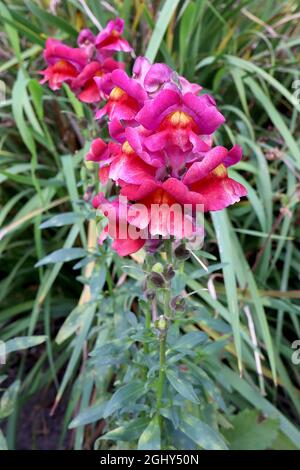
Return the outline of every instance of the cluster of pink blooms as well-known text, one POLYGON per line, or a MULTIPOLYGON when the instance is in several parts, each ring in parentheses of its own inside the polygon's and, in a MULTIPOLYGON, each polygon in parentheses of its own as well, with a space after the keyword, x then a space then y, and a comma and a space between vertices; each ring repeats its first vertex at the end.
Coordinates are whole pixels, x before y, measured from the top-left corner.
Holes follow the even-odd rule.
POLYGON ((52 38, 47 39, 44 54, 48 67, 44 70, 40 72, 43 76, 41 83, 48 82, 51 89, 56 90, 60 89, 63 83, 68 84, 79 100, 88 103, 95 103, 106 98, 106 95, 98 89, 93 77, 103 78, 109 73, 116 69, 125 69, 125 64, 113 58, 113 54, 118 51, 131 52, 132 49, 128 42, 122 37, 124 26, 124 21, 118 18, 114 21, 109 21, 105 29, 96 36, 88 29, 83 29, 78 36, 78 48, 72 48, 57 40, 52 38))
MULTIPOLYGON (((197 232, 196 211, 218 211, 240 200, 247 192, 243 186, 228 176, 227 168, 241 160, 242 150, 237 144, 229 150, 222 146, 213 146, 213 134, 225 120, 211 95, 200 94, 202 88, 175 73, 169 66, 160 63, 152 64, 144 57, 138 57, 134 63, 132 77, 128 76, 120 64, 103 73, 104 63, 113 59, 105 57, 107 51, 118 50, 129 51, 130 47, 127 42, 111 33, 114 24, 120 25, 120 34, 122 29, 120 20, 108 24, 106 29, 95 38, 87 30, 80 33, 79 42, 84 45, 77 55, 71 50, 67 59, 64 55, 65 76, 58 77, 51 67, 60 67, 56 61, 43 73, 53 88, 66 80, 66 74, 70 73, 70 85, 73 90, 80 90, 78 96, 85 101, 93 101, 92 96, 105 99, 105 104, 96 114, 97 120, 107 116, 111 140, 107 143, 100 138, 93 141, 86 159, 99 164, 99 179, 103 184, 112 179, 120 189, 120 195, 111 200, 106 200, 102 192, 93 198, 93 206, 102 211, 109 219, 114 219, 113 224, 108 223, 100 237, 100 244, 109 234, 114 240, 112 246, 121 257, 133 253, 144 246, 153 247, 157 246, 161 238, 187 238, 197 232), (170 224, 170 207, 191 207, 188 217, 193 220, 187 231, 184 224, 179 224, 174 220, 170 224), (89 67, 97 67, 94 61, 84 65, 84 59, 95 55, 102 60, 98 73, 90 73, 89 67), (151 215, 152 206, 159 206, 159 224, 151 215), (139 230, 144 236, 137 236, 139 230), (109 231, 112 225, 115 232, 109 231)), ((45 54, 47 61, 50 56, 45 54)), ((184 210, 182 217, 186 217, 184 210)))

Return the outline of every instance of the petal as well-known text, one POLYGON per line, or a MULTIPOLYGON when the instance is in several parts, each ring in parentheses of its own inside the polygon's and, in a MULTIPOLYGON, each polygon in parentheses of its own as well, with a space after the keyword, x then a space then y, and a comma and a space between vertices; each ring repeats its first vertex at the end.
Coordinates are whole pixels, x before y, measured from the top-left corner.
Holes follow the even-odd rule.
POLYGON ((102 160, 104 160, 109 157, 109 146, 100 138, 96 138, 98 139, 93 140, 91 144, 90 150, 86 156, 86 160, 89 161, 99 162, 102 160))
POLYGON ((155 153, 147 152, 142 143, 146 140, 140 128, 132 128, 128 127, 125 132, 126 137, 129 143, 134 150, 137 155, 148 164, 158 168, 164 165, 164 157, 155 153))
POLYGON ((131 238, 125 239, 120 239, 116 238, 112 244, 112 248, 117 252, 119 256, 126 256, 136 252, 140 250, 144 245, 146 241, 146 240, 140 238, 135 240, 129 239, 131 238))
POLYGON ((212 140, 210 136, 198 136, 198 135, 191 131, 189 134, 189 140, 193 147, 192 152, 197 153, 201 153, 209 151, 212 145, 212 140))
POLYGON ((202 161, 193 163, 187 172, 183 179, 184 184, 189 185, 200 180, 205 177, 214 169, 223 162, 226 157, 228 153, 227 149, 221 146, 217 146, 212 149, 204 154, 204 158, 202 161))
POLYGON ((149 60, 145 57, 139 56, 141 57, 137 57, 133 66, 133 78, 137 81, 143 86, 144 82, 145 75, 146 75, 151 66, 151 64, 149 60))
POLYGON ((181 101, 180 94, 172 90, 162 90, 154 99, 146 101, 143 107, 136 116, 136 120, 146 128, 150 130, 156 129, 164 118, 167 115, 171 112, 173 108, 179 106, 181 101))
POLYGON ((91 79, 101 70, 101 66, 98 62, 94 61, 85 66, 81 73, 76 77, 76 81, 75 79, 72 84, 72 88, 75 89, 83 86, 87 81, 91 79))
POLYGON ((87 28, 81 30, 78 36, 77 42, 78 46, 83 48, 90 44, 94 44, 95 40, 95 37, 91 30, 87 28))
POLYGON ((140 104, 142 105, 147 98, 147 95, 139 83, 138 83, 133 79, 128 77, 125 71, 117 69, 112 72, 111 77, 114 84, 123 90, 131 97, 140 104))
POLYGON ((98 88, 93 80, 91 78, 91 80, 87 82, 83 89, 77 96, 77 98, 81 101, 85 103, 96 103, 100 101, 101 97, 98 88))
POLYGON ((125 39, 121 37, 124 27, 124 20, 117 18, 118 19, 109 21, 105 29, 97 35, 95 42, 97 49, 109 51, 116 51, 131 52, 133 49, 125 39))
POLYGON ((108 110, 107 104, 104 106, 95 113, 95 119, 97 119, 97 120, 102 118, 107 114, 107 110, 108 110))
POLYGON ((98 208, 103 202, 107 202, 105 198, 105 196, 103 192, 99 192, 93 199, 92 204, 95 209, 99 209, 98 208))
POLYGON ((110 170, 109 166, 107 166, 99 169, 99 173, 98 174, 100 182, 104 185, 107 184, 109 177, 109 170, 110 170))
POLYGON ((140 184, 128 184, 122 185, 121 194, 121 195, 126 196, 129 200, 138 201, 148 196, 152 193, 158 188, 160 187, 160 184, 155 181, 156 180, 151 179, 147 179, 140 184))
POLYGON ((145 179, 153 177, 155 172, 154 168, 146 164, 145 162, 135 155, 123 153, 118 157, 111 163, 109 177, 115 181, 117 181, 120 179, 126 183, 133 184, 137 181, 141 181, 145 179))
POLYGON ((188 187, 179 180, 175 178, 170 178, 162 184, 162 188, 172 196, 178 203, 183 204, 190 204, 194 205, 203 203, 203 199, 200 195, 195 192, 189 190, 188 187))
POLYGON ((223 163, 227 167, 234 165, 240 161, 242 157, 242 148, 238 145, 234 145, 230 151, 228 153, 223 163))
POLYGON ((199 85, 194 83, 190 83, 185 77, 181 76, 179 76, 179 80, 183 94, 189 93, 198 94, 202 89, 203 88, 199 85))
POLYGON ((208 95, 197 96, 191 93, 184 94, 183 100, 185 111, 193 117, 198 127, 201 134, 212 134, 225 120, 224 116, 219 112, 212 97, 208 95))
POLYGON ((128 206, 128 220, 129 224, 141 229, 145 229, 148 227, 150 219, 150 215, 147 207, 143 204, 136 203, 128 206))
POLYGON ((123 143, 124 143, 126 139, 125 134, 125 129, 123 124, 117 119, 112 119, 108 124, 109 132, 110 136, 118 142, 123 143))
POLYGON ((101 93, 103 93, 108 96, 114 87, 114 85, 111 79, 111 73, 106 73, 105 75, 101 76, 94 76, 93 79, 95 82, 100 92, 101 93))
POLYGON ((77 69, 73 65, 66 61, 60 60, 55 64, 42 71, 38 72, 44 76, 40 83, 43 84, 49 80, 49 86, 53 91, 60 89, 64 82, 71 84, 78 74, 77 69))
POLYGON ((198 192, 203 197, 204 201, 204 211, 214 211, 221 210, 239 201, 241 197, 247 195, 247 191, 245 187, 239 183, 232 179, 226 176, 225 178, 220 178, 214 175, 211 175, 204 179, 200 182, 195 184, 194 190, 198 192))
POLYGON ((88 59, 88 55, 86 51, 82 49, 78 48, 74 48, 67 46, 61 42, 57 40, 49 37, 46 41, 46 47, 44 51, 44 58, 49 65, 53 65, 57 62, 61 60, 65 60, 69 62, 80 72, 87 63, 88 59))
POLYGON ((118 18, 115 20, 110 20, 107 24, 105 28, 96 36, 95 44, 99 46, 100 46, 104 43, 103 42, 107 40, 107 38, 110 38, 114 30, 120 34, 124 33, 123 32, 124 26, 124 20, 118 18))
POLYGON ((144 81, 144 86, 146 91, 152 94, 158 91, 162 85, 166 82, 170 81, 173 73, 172 69, 166 65, 161 63, 157 63, 152 65, 146 75, 144 81))
POLYGON ((210 211, 221 210, 232 204, 239 201, 240 197, 244 196, 248 193, 246 189, 243 185, 228 177, 227 170, 223 163, 221 163, 205 177, 191 184, 190 188, 194 191, 198 192, 204 199, 204 203, 205 211, 210 211))
POLYGON ((169 131, 167 130, 162 130, 164 131, 154 133, 151 135, 147 137, 145 137, 144 141, 145 145, 149 151, 156 152, 161 150, 165 148, 167 145, 169 141, 169 131))
POLYGON ((104 60, 101 65, 102 65, 102 69, 106 72, 111 72, 116 69, 120 69, 124 70, 125 68, 125 63, 123 62, 117 61, 110 57, 109 57, 105 59, 104 60))

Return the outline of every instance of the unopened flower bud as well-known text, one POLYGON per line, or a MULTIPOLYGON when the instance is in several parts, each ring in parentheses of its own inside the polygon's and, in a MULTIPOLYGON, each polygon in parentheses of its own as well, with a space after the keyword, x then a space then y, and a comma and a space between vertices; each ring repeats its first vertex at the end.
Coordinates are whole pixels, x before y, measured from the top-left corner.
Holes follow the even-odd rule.
POLYGON ((163 315, 161 315, 158 320, 157 323, 157 328, 162 332, 166 331, 168 324, 167 320, 166 319, 163 315))
POLYGON ((172 265, 167 265, 166 267, 165 265, 163 272, 164 278, 168 281, 172 279, 175 275, 175 273, 174 269, 172 265))
POLYGON ((84 162, 85 166, 88 169, 86 170, 92 171, 94 168, 94 163, 93 161, 89 161, 85 160, 84 162))
POLYGON ((186 260, 190 258, 190 251, 186 248, 185 244, 181 244, 175 249, 174 253, 177 258, 182 261, 186 260))
POLYGON ((170 304, 171 308, 177 311, 181 311, 184 310, 186 303, 183 297, 179 295, 178 295, 171 300, 170 304))
POLYGON ((147 278, 145 278, 142 283, 142 290, 145 294, 145 290, 146 291, 148 287, 147 278))
POLYGON ((164 277, 159 273, 155 272, 153 272, 149 275, 149 279, 154 286, 160 288, 164 287, 165 283, 164 277))
POLYGON ((155 263, 152 268, 152 271, 158 273, 162 273, 163 271, 163 265, 160 263, 155 263))
POLYGON ((144 294, 146 298, 147 299, 151 301, 155 299, 156 294, 154 289, 147 289, 144 293, 144 294))
POLYGON ((84 192, 83 198, 85 202, 89 202, 91 199, 93 193, 94 187, 95 186, 88 186, 85 193, 84 192))

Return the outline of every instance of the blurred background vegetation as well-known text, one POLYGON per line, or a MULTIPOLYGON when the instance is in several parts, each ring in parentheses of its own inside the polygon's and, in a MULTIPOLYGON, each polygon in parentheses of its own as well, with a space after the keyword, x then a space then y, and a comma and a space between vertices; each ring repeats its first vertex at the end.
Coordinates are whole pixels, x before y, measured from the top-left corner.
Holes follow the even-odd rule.
MULTIPOLYGON (((235 432, 227 428, 227 437, 233 448, 245 448, 254 438, 254 448, 300 449, 300 366, 292 363, 292 342, 300 337, 300 304, 299 275, 300 269, 299 222, 300 135, 299 128, 300 101, 297 96, 297 82, 300 78, 300 10, 298 1, 214 0, 110 1, 88 0, 87 5, 102 25, 117 15, 125 19, 125 35, 138 55, 165 62, 191 81, 199 83, 214 96, 227 122, 217 134, 217 144, 242 144, 245 157, 231 173, 248 188, 249 197, 226 211, 207 216, 204 260, 209 270, 208 275, 193 257, 189 262, 183 286, 187 292, 197 291, 191 298, 191 308, 196 309, 198 326, 211 339, 210 350, 203 350, 204 362, 213 384, 217 383, 227 404, 232 407, 235 432), (212 354, 219 368, 210 367, 212 354), (245 442, 239 443, 239 436, 244 436, 245 442), (270 420, 259 424, 266 415, 270 420)), ((38 70, 45 68, 42 53, 46 37, 52 36, 74 46, 79 29, 86 27, 94 28, 80 1, 8 0, 0 2, 0 78, 5 84, 6 92, 0 106, 0 340, 7 342, 8 364, 1 366, 0 448, 92 448, 95 439, 101 436, 106 424, 97 405, 101 397, 110 393, 112 384, 122 365, 86 364, 89 351, 115 337, 124 328, 122 313, 135 310, 135 299, 140 296, 139 259, 119 260, 108 247, 98 250, 96 243, 95 221, 87 200, 94 178, 83 162, 90 140, 101 133, 90 109, 78 102, 66 86, 57 94, 39 84, 38 70)), ((124 354, 125 362, 131 359, 124 354)))

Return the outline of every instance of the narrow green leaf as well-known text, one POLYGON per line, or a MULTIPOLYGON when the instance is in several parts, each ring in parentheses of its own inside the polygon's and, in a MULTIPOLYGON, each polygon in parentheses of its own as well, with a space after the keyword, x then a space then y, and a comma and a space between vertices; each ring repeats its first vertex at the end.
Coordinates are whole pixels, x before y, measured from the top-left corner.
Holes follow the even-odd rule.
POLYGON ((92 406, 86 409, 74 418, 69 425, 69 429, 72 429, 77 427, 82 426, 96 422, 103 418, 103 414, 107 403, 106 401, 102 403, 97 405, 92 406))
POLYGON ((213 212, 212 217, 216 233, 220 255, 222 263, 226 264, 223 268, 224 279, 227 298, 233 332, 239 367, 240 371, 242 370, 242 351, 241 347, 240 324, 238 300, 236 283, 233 265, 233 249, 231 244, 231 240, 228 228, 227 219, 225 211, 213 212))
POLYGON ((127 442, 135 440, 139 438, 141 434, 145 429, 149 422, 149 418, 138 418, 131 421, 127 423, 108 432, 99 438, 101 440, 105 440, 122 441, 127 442))
POLYGON ((44 229, 54 227, 60 227, 73 224, 79 221, 82 221, 83 217, 81 214, 72 212, 67 212, 65 213, 59 214, 52 217, 44 222, 40 225, 40 229, 44 229))
POLYGON ((291 94, 284 85, 277 80, 271 75, 262 68, 258 66, 252 61, 245 60, 239 57, 234 56, 230 55, 226 55, 225 57, 228 63, 246 71, 251 72, 258 75, 268 82, 274 89, 280 93, 300 112, 300 105, 296 97, 291 94))
POLYGON ((196 417, 189 415, 185 415, 182 419, 179 426, 180 430, 196 443, 200 447, 206 450, 227 450, 228 448, 222 436, 216 431, 208 425, 196 417))
POLYGON ((0 451, 3 450, 8 450, 7 443, 5 438, 1 429, 0 430, 0 451))
POLYGON ((86 256, 86 250, 85 250, 81 248, 64 248, 57 250, 43 258, 37 263, 36 263, 35 267, 39 267, 44 265, 56 263, 66 262, 86 256))
POLYGON ((3 419, 7 417, 12 413, 13 413, 16 400, 19 392, 20 386, 21 385, 19 380, 14 381, 9 387, 3 394, 0 401, 0 419, 3 419))
POLYGON ((154 61, 156 56, 159 49, 165 33, 173 15, 178 5, 180 0, 166 0, 162 9, 159 14, 159 16, 146 51, 145 56, 149 59, 150 63, 154 61))
POLYGON ((167 370, 166 374, 168 380, 172 386, 181 396, 194 403, 198 404, 199 402, 198 398, 194 389, 192 385, 188 382, 183 380, 176 375, 177 374, 170 370, 167 370))
POLYGON ((104 413, 104 418, 106 418, 112 414, 116 411, 124 407, 134 403, 137 399, 141 397, 144 391, 144 384, 140 382, 133 382, 123 386, 117 390, 111 398, 106 407, 104 413))
POLYGON ((188 333, 187 333, 180 337, 178 341, 177 341, 172 345, 171 349, 175 349, 178 350, 183 348, 187 348, 192 349, 198 345, 204 343, 207 339, 208 338, 206 333, 198 331, 192 331, 188 333))
POLYGON ((46 336, 26 336, 22 337, 17 337, 6 342, 5 347, 6 345, 6 354, 17 351, 22 350, 29 348, 34 347, 41 344, 45 342, 47 338, 46 336))
POLYGON ((155 416, 148 425, 141 435, 138 442, 138 450, 160 450, 161 448, 161 442, 160 427, 159 425, 157 416, 155 416))

